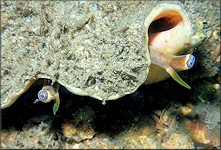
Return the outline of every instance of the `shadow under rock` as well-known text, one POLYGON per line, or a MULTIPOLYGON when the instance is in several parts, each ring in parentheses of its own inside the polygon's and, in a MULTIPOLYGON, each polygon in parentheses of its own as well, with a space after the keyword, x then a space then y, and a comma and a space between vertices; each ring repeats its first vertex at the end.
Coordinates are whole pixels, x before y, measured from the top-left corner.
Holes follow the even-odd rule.
POLYGON ((180 103, 186 103, 185 99, 189 99, 191 92, 182 87, 176 83, 174 83, 169 79, 166 81, 164 81, 157 84, 147 85, 143 85, 139 87, 137 91, 131 94, 125 96, 117 100, 107 101, 104 106, 101 101, 88 97, 79 96, 71 93, 61 86, 59 90, 60 97, 61 101, 59 109, 56 115, 54 117, 52 109, 53 107, 53 102, 45 103, 39 102, 35 104, 32 103, 37 99, 37 94, 40 89, 41 91, 42 85, 35 84, 14 103, 14 104, 7 108, 2 110, 2 128, 5 129, 12 127, 14 127, 21 130, 23 126, 27 123, 29 119, 38 116, 43 116, 47 115, 52 122, 53 128, 56 130, 61 131, 61 127, 62 123, 66 120, 73 120, 74 116, 73 115, 76 111, 86 106, 90 107, 94 111, 95 115, 93 122, 93 126, 94 130, 98 133, 105 133, 111 136, 115 135, 131 128, 131 125, 137 122, 135 118, 146 115, 149 116, 155 110, 161 110, 170 104, 181 100, 180 103))

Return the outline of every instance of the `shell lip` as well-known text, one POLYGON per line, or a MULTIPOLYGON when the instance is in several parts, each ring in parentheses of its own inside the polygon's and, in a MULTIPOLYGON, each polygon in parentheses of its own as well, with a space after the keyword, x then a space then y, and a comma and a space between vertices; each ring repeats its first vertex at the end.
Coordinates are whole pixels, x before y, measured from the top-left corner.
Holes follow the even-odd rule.
POLYGON ((151 23, 156 20, 164 17, 168 16, 175 17, 173 16, 179 17, 183 17, 181 18, 185 21, 189 20, 188 16, 182 9, 179 5, 171 4, 160 4, 156 7, 155 7, 145 20, 144 25, 146 29, 148 29, 151 23))
POLYGON ((172 4, 160 4, 149 14, 144 23, 146 23, 144 25, 146 29, 145 33, 146 39, 146 45, 155 47, 163 50, 165 53, 176 54, 183 50, 185 43, 189 43, 191 32, 191 25, 190 20, 188 16, 184 10, 178 5, 172 4))

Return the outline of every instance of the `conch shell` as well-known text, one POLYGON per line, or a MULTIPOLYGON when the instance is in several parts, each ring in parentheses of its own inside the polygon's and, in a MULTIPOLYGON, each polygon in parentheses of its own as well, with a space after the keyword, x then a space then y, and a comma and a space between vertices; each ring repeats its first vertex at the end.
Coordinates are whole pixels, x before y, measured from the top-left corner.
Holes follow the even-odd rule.
POLYGON ((188 89, 192 88, 188 84, 183 81, 175 71, 181 71, 189 69, 193 67, 195 61, 195 57, 191 54, 175 56, 182 52, 188 51, 193 52, 189 50, 201 43, 208 36, 204 32, 205 25, 209 25, 205 22, 198 22, 195 24, 191 21, 187 14, 179 5, 171 4, 160 4, 149 14, 145 21, 144 25, 146 29, 146 34, 145 32, 146 40, 146 44, 148 47, 150 52, 151 62, 150 71, 147 78, 145 82, 147 84, 158 82, 165 79, 169 77, 169 75, 176 81, 188 89), (200 29, 197 33, 195 32, 196 26, 200 29))
POLYGON ((74 94, 91 97, 100 100, 104 103, 108 100, 114 100, 136 91, 138 87, 146 81, 146 83, 154 83, 169 77, 168 73, 177 81, 189 89, 191 87, 179 78, 175 71, 185 70, 191 68, 194 63, 194 57, 190 54, 177 57, 176 55, 181 52, 185 53, 187 49, 191 53, 191 48, 202 42, 205 38, 204 30, 206 25, 204 21, 194 22, 194 17, 190 18, 184 10, 179 5, 173 4, 160 4, 155 7, 158 2, 152 1, 147 1, 137 7, 124 2, 116 2, 117 9, 107 12, 103 9, 91 8, 93 5, 100 6, 104 4, 100 3, 84 4, 80 5, 76 2, 56 2, 51 2, 47 9, 49 13, 39 13, 44 2, 34 4, 30 3, 30 12, 34 12, 31 18, 24 15, 17 15, 18 12, 11 8, 18 7, 23 8, 23 6, 16 2, 4 3, 2 9, 4 13, 2 33, 1 80, 2 84, 1 93, 1 109, 9 107, 39 79, 45 79, 52 80, 52 84, 47 87, 43 87, 38 96, 38 100, 44 102, 55 100, 54 115, 58 108, 60 101, 58 91, 58 87, 54 83, 64 86, 67 90, 74 94), (15 20, 20 22, 10 24, 10 27, 7 22, 14 22, 15 20), (53 20, 53 24, 49 23, 49 20, 53 20), (46 34, 46 30, 51 32, 46 34), (9 12, 11 17, 8 18, 9 12))

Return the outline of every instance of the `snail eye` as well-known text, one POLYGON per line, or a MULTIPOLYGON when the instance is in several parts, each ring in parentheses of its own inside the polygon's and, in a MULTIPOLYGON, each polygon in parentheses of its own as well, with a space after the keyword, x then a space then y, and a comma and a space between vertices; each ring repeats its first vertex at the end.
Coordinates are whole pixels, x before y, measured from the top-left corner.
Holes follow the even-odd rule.
POLYGON ((47 100, 48 96, 48 92, 45 90, 41 90, 40 92, 39 90, 38 97, 40 101, 44 101, 47 100))
POLYGON ((192 68, 195 63, 195 57, 192 55, 190 55, 189 59, 186 63, 188 67, 188 68, 192 68))

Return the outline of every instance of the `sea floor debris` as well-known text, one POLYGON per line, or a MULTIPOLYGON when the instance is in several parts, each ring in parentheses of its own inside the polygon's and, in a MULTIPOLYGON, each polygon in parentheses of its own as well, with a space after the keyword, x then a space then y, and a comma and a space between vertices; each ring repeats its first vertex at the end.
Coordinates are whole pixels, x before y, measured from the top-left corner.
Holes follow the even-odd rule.
MULTIPOLYGON (((115 102, 111 102, 105 105, 93 101, 88 97, 75 96, 61 87, 61 97, 67 101, 61 104, 61 109, 55 117, 50 110, 52 103, 46 105, 41 103, 35 107, 28 105, 23 105, 31 96, 23 95, 12 107, 2 110, 3 121, 1 135, 1 148, 52 148, 71 149, 80 148, 84 149, 125 148, 184 148, 188 149, 199 148, 220 148, 220 120, 218 114, 220 110, 217 106, 200 102, 196 104, 182 104, 178 101, 168 101, 164 98, 151 104, 145 99, 147 98, 142 91, 149 87, 144 86, 139 89, 140 99, 133 99, 133 94, 119 100, 115 102), (22 117, 28 112, 29 116, 22 117), (41 108, 48 110, 43 112, 41 108)), ((29 90, 37 90, 33 87, 29 90)), ((154 99, 158 97, 150 95, 154 99)), ((154 89, 155 87, 150 87, 154 89)))

